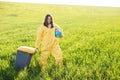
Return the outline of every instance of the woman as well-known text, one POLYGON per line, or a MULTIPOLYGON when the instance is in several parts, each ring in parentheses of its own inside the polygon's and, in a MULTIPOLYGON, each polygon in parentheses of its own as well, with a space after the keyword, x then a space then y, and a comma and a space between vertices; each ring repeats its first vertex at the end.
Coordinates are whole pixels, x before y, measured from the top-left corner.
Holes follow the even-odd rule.
POLYGON ((58 39, 63 37, 63 31, 60 27, 53 23, 53 20, 51 15, 49 14, 48 13, 45 17, 44 23, 41 25, 37 32, 37 37, 35 45, 36 49, 37 52, 39 48, 40 43, 41 45, 41 54, 40 61, 39 63, 42 69, 46 67, 45 66, 47 62, 47 60, 50 54, 54 57, 56 61, 56 65, 60 65, 62 62, 62 53, 61 48, 60 48, 58 39), (60 29, 62 31, 62 35, 58 37, 55 37, 55 29, 60 29))

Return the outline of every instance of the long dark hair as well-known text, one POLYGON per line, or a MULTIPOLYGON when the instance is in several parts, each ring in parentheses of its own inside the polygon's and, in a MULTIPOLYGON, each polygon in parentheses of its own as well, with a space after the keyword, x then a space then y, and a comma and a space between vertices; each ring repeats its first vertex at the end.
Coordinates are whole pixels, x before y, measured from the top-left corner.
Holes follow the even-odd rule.
POLYGON ((51 23, 51 28, 55 27, 53 25, 53 19, 51 15, 49 14, 48 14, 45 16, 44 23, 43 22, 44 26, 48 27, 48 22, 47 21, 48 17, 51 17, 51 21, 50 25, 51 23))

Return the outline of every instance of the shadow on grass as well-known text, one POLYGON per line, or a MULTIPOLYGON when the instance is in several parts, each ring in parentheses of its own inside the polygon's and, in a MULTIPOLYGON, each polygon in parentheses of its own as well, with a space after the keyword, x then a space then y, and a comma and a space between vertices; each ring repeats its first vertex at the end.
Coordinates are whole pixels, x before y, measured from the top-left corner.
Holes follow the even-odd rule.
MULTIPOLYGON (((34 79, 37 75, 38 74, 41 72, 40 69, 39 65, 36 60, 36 65, 38 66, 33 67, 31 66, 25 69, 19 70, 16 69, 15 66, 16 53, 11 54, 13 55, 9 55, 5 56, 7 55, 3 56, 4 55, 0 56, 1 61, 2 60, 7 60, 9 64, 10 65, 6 68, 2 68, 2 64, 0 70, 0 80, 16 80, 14 79, 18 77, 20 72, 26 70, 26 72, 27 76, 23 77, 25 78, 21 80, 30 80, 31 78, 34 79)), ((3 64, 4 66, 4 63, 3 64)))
MULTIPOLYGON (((15 64, 15 55, 7 55, 7 56, 5 55, 5 56, 0 56, 0 58, 1 60, 7 60, 9 64, 9 66, 7 68, 4 69, 3 67, 1 67, 1 69, 0 70, 2 70, 0 71, 0 80, 14 80, 14 77, 18 75, 19 72, 15 70, 15 67, 14 64, 15 64)), ((4 65, 4 62, 3 65, 4 65)), ((14 53, 13 53, 14 54, 14 53)), ((2 66, 2 65, 1 65, 2 66)))
POLYGON ((27 68, 27 76, 22 80, 33 80, 40 74, 41 70, 38 62, 36 61, 37 62, 36 65, 37 66, 31 66, 27 68))

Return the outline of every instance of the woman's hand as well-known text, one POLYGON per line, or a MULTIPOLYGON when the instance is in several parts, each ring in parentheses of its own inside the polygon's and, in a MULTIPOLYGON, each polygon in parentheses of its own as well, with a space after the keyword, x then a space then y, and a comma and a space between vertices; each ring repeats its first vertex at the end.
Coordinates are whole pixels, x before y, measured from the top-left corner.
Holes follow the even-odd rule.
POLYGON ((64 36, 62 35, 58 37, 56 38, 62 38, 64 36))
POLYGON ((37 47, 35 50, 35 53, 39 51, 39 49, 37 47))

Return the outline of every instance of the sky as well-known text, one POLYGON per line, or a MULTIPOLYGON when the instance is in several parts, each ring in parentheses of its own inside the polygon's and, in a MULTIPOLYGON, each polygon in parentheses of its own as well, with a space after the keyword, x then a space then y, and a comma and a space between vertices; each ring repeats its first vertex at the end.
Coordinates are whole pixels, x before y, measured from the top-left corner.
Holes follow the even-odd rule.
POLYGON ((81 5, 94 6, 105 6, 116 7, 120 7, 120 0, 0 0, 1 1, 15 2, 22 2, 35 3, 39 3, 52 4, 60 4, 73 5, 81 5))

